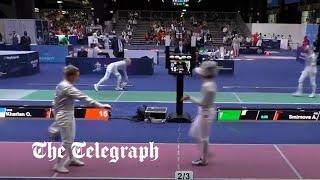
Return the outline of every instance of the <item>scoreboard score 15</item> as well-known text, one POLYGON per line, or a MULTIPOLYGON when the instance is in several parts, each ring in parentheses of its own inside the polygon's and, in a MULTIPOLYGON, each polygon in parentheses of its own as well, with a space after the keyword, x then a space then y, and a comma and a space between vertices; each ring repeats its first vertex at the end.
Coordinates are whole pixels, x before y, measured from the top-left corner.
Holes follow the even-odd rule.
POLYGON ((192 56, 190 55, 185 55, 179 54, 181 55, 176 54, 176 55, 173 54, 169 56, 170 66, 168 70, 169 70, 169 74, 174 75, 179 75, 177 74, 186 75, 191 75, 192 71, 191 66, 191 62, 192 56))

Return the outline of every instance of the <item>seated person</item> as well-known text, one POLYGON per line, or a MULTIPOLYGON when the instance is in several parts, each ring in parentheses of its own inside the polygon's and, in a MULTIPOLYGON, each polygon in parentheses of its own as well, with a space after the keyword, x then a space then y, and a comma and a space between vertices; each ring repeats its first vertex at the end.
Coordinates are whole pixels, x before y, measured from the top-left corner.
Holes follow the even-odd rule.
POLYGON ((101 53, 101 51, 98 45, 99 44, 94 44, 93 53, 92 57, 95 58, 99 57, 99 53, 101 53))
POLYGON ((77 53, 77 57, 88 57, 88 53, 82 45, 81 48, 77 53))
POLYGON ((59 45, 65 45, 65 46, 69 44, 68 35, 66 35, 59 41, 59 45))
POLYGON ((52 33, 49 33, 49 39, 48 44, 51 45, 58 45, 59 43, 59 38, 52 33))

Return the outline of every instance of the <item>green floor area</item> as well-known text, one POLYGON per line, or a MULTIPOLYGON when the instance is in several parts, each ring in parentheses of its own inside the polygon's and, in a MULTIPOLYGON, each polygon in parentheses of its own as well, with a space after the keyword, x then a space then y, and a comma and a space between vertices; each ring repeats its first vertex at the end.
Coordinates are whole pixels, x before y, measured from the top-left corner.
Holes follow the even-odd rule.
MULTIPOLYGON (((315 98, 308 98, 307 94, 301 97, 294 97, 289 93, 268 93, 246 92, 218 92, 216 96, 216 103, 237 103, 260 104, 320 104, 320 96, 315 98)), ((174 103, 176 97, 175 92, 148 91, 101 91, 97 92, 93 91, 83 91, 91 97, 100 101, 113 102, 149 102, 170 103, 174 103)), ((16 90, 8 89, 0 89, 0 100, 23 101, 51 101, 54 96, 54 91, 50 90, 30 90, 14 89, 16 90)), ((187 92, 184 94, 188 94, 194 96, 199 96, 199 92, 187 92)))

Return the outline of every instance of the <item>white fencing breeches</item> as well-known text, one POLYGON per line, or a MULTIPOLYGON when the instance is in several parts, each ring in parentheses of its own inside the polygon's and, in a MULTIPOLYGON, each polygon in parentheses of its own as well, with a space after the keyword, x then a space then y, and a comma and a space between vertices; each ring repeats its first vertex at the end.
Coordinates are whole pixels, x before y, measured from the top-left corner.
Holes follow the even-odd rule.
POLYGON ((110 78, 110 75, 113 74, 116 76, 117 80, 117 87, 121 87, 120 86, 122 80, 122 77, 117 68, 109 68, 109 66, 108 66, 105 73, 104 77, 100 79, 98 83, 96 84, 99 86, 110 78))
POLYGON ((55 121, 54 125, 58 127, 60 133, 62 144, 62 145, 66 150, 66 151, 70 158, 71 159, 73 158, 72 151, 72 143, 74 142, 75 138, 76 125, 73 111, 68 112, 66 111, 62 111, 57 113, 56 112, 55 117, 56 121, 55 121))
POLYGON ((316 93, 316 87, 317 87, 316 83, 317 67, 305 67, 305 68, 301 73, 300 77, 298 81, 299 85, 298 86, 298 91, 302 92, 303 88, 303 84, 305 79, 309 76, 310 82, 312 89, 312 93, 316 93))
POLYGON ((261 47, 262 45, 262 40, 258 40, 256 46, 261 47))
POLYGON ((207 160, 208 156, 209 142, 209 138, 212 121, 213 121, 216 115, 216 111, 215 108, 205 109, 199 108, 198 113, 197 117, 196 115, 195 121, 192 124, 189 133, 189 135, 199 140, 200 146, 201 159, 205 161, 207 160))
POLYGON ((239 52, 240 46, 236 45, 233 45, 234 54, 236 57, 239 56, 239 52))

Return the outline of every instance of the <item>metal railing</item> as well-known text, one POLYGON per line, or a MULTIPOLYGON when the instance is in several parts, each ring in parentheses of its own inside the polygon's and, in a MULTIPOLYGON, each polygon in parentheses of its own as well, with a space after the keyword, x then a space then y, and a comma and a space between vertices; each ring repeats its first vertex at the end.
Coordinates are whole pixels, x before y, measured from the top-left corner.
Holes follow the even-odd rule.
POLYGON ((245 37, 251 37, 251 33, 245 22, 243 20, 240 14, 237 13, 237 15, 236 22, 238 27, 241 32, 241 35, 245 37))
MULTIPOLYGON (((131 12, 135 12, 139 13, 137 19, 144 20, 144 21, 163 20, 172 20, 181 18, 181 12, 177 11, 158 11, 138 10, 118 10, 116 14, 115 12, 114 18, 117 20, 128 19, 129 17, 129 13, 131 12)), ((237 12, 217 12, 197 11, 188 11, 184 14, 183 18, 187 18, 194 17, 195 19, 209 21, 214 21, 218 19, 235 19, 237 16, 237 12)))

